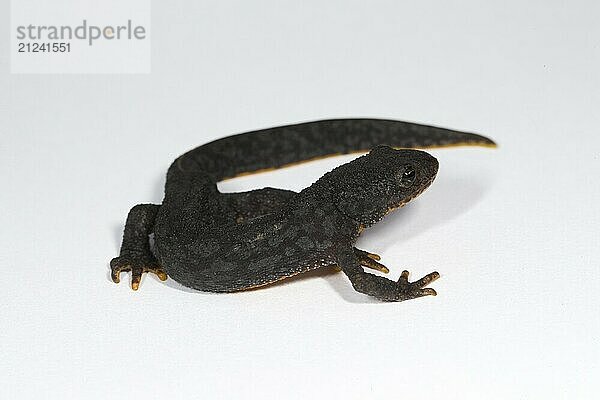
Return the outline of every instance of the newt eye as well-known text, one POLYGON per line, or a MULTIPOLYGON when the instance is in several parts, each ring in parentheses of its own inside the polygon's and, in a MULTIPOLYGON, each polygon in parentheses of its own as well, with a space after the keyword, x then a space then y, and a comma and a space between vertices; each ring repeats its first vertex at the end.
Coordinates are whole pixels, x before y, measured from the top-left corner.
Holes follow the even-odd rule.
POLYGON ((400 183, 404 186, 409 186, 414 182, 416 175, 415 169, 412 166, 408 165, 406 165, 404 171, 402 174, 400 179, 400 183))

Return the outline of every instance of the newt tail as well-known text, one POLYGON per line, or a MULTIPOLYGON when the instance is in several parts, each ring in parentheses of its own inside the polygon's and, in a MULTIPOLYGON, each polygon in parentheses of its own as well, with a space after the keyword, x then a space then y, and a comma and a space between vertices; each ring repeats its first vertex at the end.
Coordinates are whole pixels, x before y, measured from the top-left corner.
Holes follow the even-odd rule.
POLYGON ((385 145, 398 149, 423 149, 454 146, 478 146, 493 147, 497 145, 490 139, 481 135, 408 122, 382 119, 331 119, 288 125, 238 134, 213 141, 198 147, 182 155, 173 163, 172 168, 185 172, 202 171, 210 174, 215 182, 246 174, 281 168, 301 162, 333 156, 354 153, 365 153, 378 145, 385 145))

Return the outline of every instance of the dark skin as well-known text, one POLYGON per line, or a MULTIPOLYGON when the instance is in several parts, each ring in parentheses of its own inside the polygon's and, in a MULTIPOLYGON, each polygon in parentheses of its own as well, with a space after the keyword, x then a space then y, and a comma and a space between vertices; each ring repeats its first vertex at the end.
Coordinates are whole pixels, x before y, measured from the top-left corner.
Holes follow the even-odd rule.
POLYGON ((132 271, 132 289, 137 290, 144 272, 153 272, 163 281, 169 276, 185 286, 202 291, 231 292, 263 286, 300 273, 319 268, 337 266, 343 271, 357 291, 384 301, 400 301, 436 294, 435 290, 425 287, 440 276, 435 271, 414 282, 408 282, 408 271, 403 271, 397 282, 363 271, 368 268, 387 273, 388 269, 378 262, 381 257, 353 247, 362 231, 379 221, 391 211, 403 206, 421 193, 434 181, 438 168, 438 161, 427 153, 409 148, 460 145, 494 146, 493 142, 483 136, 397 121, 366 119, 321 121, 275 128, 227 137, 196 148, 176 159, 168 171, 164 202, 160 205, 145 204, 134 206, 127 219, 120 256, 111 261, 112 279, 118 283, 122 271, 132 271), (241 193, 220 193, 215 184, 220 180, 266 169, 272 169, 303 161, 326 156, 365 151, 369 153, 333 170, 299 193, 282 189, 268 188, 241 193), (153 233, 155 246, 151 249, 148 235, 153 233))

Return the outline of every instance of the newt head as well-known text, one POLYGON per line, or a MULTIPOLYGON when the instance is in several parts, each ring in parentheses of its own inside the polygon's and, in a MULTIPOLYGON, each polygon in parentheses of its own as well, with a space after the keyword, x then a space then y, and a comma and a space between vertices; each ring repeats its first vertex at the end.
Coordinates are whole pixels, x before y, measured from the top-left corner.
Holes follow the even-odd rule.
POLYGON ((403 206, 423 192, 434 180, 438 170, 438 160, 424 151, 409 149, 394 149, 388 146, 378 146, 366 155, 358 158, 332 171, 335 176, 330 182, 337 188, 332 186, 335 205, 341 213, 359 223, 362 229, 368 227, 379 221, 391 211, 403 206))

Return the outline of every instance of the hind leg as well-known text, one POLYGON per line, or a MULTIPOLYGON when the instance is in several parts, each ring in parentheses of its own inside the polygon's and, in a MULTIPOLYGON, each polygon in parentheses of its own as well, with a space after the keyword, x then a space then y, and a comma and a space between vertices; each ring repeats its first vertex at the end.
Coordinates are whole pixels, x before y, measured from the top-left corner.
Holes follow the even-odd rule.
POLYGON ((131 271, 132 275, 131 285, 133 290, 138 290, 143 272, 153 272, 163 281, 167 279, 167 275, 154 256, 150 248, 149 234, 153 232, 156 215, 160 206, 152 204, 141 204, 133 207, 129 212, 125 226, 121 248, 119 256, 112 259, 110 263, 112 280, 116 283, 120 283, 120 272, 131 271))

